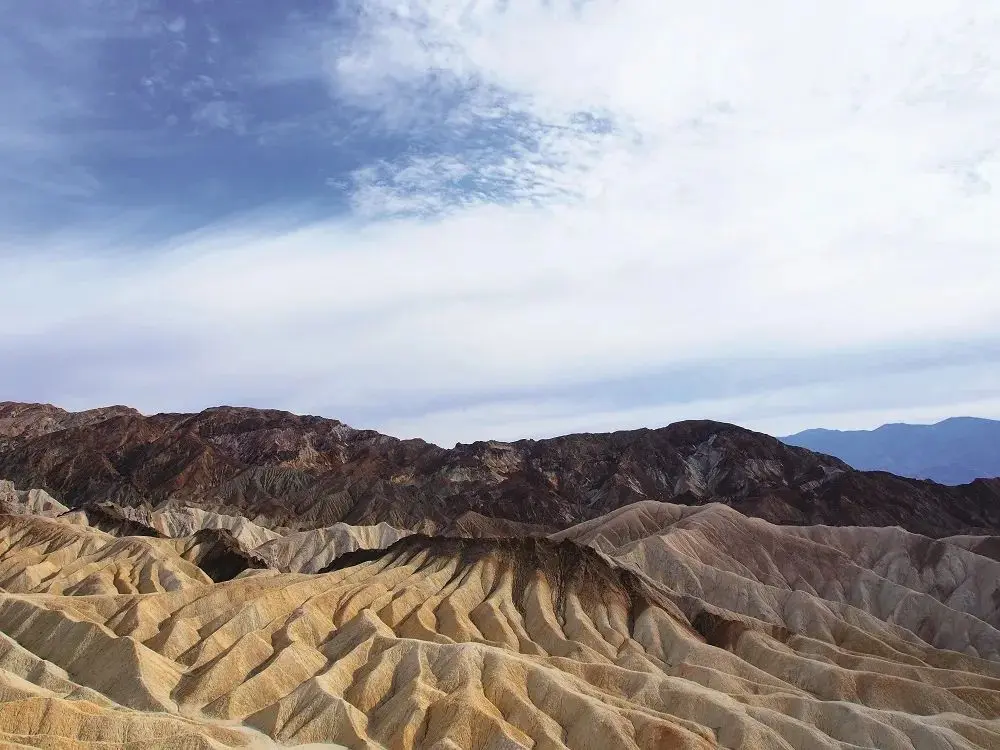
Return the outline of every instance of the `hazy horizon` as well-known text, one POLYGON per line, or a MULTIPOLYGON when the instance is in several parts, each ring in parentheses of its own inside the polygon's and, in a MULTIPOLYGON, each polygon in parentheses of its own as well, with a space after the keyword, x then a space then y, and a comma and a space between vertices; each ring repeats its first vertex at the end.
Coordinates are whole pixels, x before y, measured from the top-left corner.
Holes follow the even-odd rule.
MULTIPOLYGON (((578 429, 527 434, 508 434, 503 436, 480 434, 467 439, 449 440, 436 440, 424 434, 408 434, 387 432, 377 427, 362 423, 351 423, 333 414, 321 414, 309 412, 299 412, 302 416, 307 414, 340 421, 355 429, 372 429, 401 439, 418 438, 447 448, 457 443, 470 443, 478 441, 499 440, 511 442, 523 439, 543 439, 578 433, 602 433, 640 429, 658 429, 679 421, 692 420, 709 420, 727 423, 773 436, 780 439, 797 436, 801 432, 819 430, 851 432, 856 431, 873 431, 881 427, 894 425, 917 426, 933 426, 952 419, 968 419, 992 421, 1000 421, 986 417, 961 414, 923 421, 916 420, 903 422, 882 422, 869 427, 856 427, 834 428, 822 426, 808 427, 790 432, 781 432, 762 429, 748 424, 741 424, 724 419, 701 416, 688 416, 662 423, 636 424, 589 429, 584 426, 578 429)), ((106 403, 80 409, 69 409, 59 404, 48 404, 69 411, 120 407, 133 408, 144 416, 177 412, 173 410, 142 410, 128 404, 116 403, 106 403)), ((274 407, 243 403, 218 403, 188 410, 191 414, 214 408, 245 408, 266 410, 274 407)), ((31 403, 11 399, 7 400, 14 403, 31 403)), ((434 433, 433 426, 429 433, 434 433)))

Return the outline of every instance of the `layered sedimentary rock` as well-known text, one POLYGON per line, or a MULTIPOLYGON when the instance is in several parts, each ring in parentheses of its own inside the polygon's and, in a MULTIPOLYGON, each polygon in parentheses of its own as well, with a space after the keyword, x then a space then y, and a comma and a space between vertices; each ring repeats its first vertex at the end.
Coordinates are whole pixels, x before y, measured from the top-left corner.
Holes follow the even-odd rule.
POLYGON ((0 480, 0 512, 7 514, 26 514, 53 517, 66 513, 69 509, 64 506, 42 490, 35 489, 29 490, 18 490, 10 480, 0 480))
POLYGON ((898 525, 927 536, 1000 533, 1000 479, 951 488, 881 473, 857 472, 837 459, 784 445, 774 438, 716 422, 682 422, 665 428, 511 443, 483 442, 446 449, 417 440, 398 440, 371 431, 355 430, 335 420, 253 409, 221 407, 194 414, 161 414, 147 417, 123 406, 73 414, 45 405, 2 403, 0 407, 0 475, 23 487, 43 489, 63 505, 75 507, 111 502, 120 507, 155 509, 195 507, 282 533, 345 524, 372 526, 382 523, 418 531, 463 533, 462 522, 488 536, 556 531, 644 499, 694 505, 719 501, 743 513, 782 524, 898 525))
POLYGON ((208 515, 204 529, 162 522, 182 537, 123 536, 64 518, 0 515, 0 744, 54 747, 248 747, 331 742, 351 747, 518 748, 1000 748, 1000 561, 977 552, 989 539, 968 536, 937 540, 897 529, 776 526, 716 503, 695 507, 643 501, 544 538, 446 538, 383 527, 292 532, 250 549, 208 515))
POLYGON ((693 421, 652 430, 444 448, 351 429, 334 420, 224 407, 193 415, 144 415, 122 407, 72 414, 49 406, 1 404, 0 475, 16 482, 0 482, 0 747, 182 748, 306 746, 476 748, 999 748, 1000 735, 1000 484, 985 481, 955 488, 851 469, 842 463, 730 425, 693 421))

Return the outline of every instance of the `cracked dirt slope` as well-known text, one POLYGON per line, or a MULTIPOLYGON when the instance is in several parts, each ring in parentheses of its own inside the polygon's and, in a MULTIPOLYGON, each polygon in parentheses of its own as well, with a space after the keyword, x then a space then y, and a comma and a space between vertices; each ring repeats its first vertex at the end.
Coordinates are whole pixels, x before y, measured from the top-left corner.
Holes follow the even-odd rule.
POLYGON ((649 502, 630 506, 548 538, 456 539, 364 531, 349 540, 387 549, 358 549, 331 560, 323 545, 344 543, 344 528, 291 535, 312 560, 297 559, 274 538, 251 550, 217 519, 159 523, 186 537, 120 536, 76 522, 24 515, 0 517, 0 745, 35 747, 262 747, 330 742, 350 747, 519 748, 1000 748, 1000 562, 975 550, 992 549, 989 539, 930 540, 895 528, 778 527, 715 504, 696 508, 649 502), (296 574, 256 566, 279 559, 283 567, 322 571, 296 574))

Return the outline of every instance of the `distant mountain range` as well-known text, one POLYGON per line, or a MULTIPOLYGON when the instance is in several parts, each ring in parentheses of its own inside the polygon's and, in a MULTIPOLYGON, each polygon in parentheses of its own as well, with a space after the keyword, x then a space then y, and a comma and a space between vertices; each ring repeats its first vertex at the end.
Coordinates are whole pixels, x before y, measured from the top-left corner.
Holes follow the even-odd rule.
POLYGON ((217 407, 195 414, 144 415, 121 405, 74 414, 49 405, 0 402, 0 476, 20 488, 44 490, 60 503, 99 516, 108 512, 92 506, 107 503, 129 511, 185 506, 242 518, 281 533, 327 527, 340 523, 370 526, 383 523, 416 531, 465 535, 472 528, 507 537, 561 530, 637 502, 649 500, 687 505, 721 502, 746 515, 781 524, 811 525, 896 526, 934 537, 1000 531, 1000 479, 949 487, 884 474, 856 471, 840 459, 785 444, 773 437, 715 421, 687 421, 660 428, 520 441, 463 443, 449 450, 420 440, 401 440, 371 431, 354 429, 336 420, 249 408, 217 407))
POLYGON ((843 431, 823 429, 812 429, 779 439, 788 444, 837 457, 857 469, 868 471, 881 470, 908 477, 932 480, 943 484, 956 485, 971 482, 976 478, 1000 477, 1000 421, 968 417, 955 417, 932 425, 888 424, 873 430, 843 431))

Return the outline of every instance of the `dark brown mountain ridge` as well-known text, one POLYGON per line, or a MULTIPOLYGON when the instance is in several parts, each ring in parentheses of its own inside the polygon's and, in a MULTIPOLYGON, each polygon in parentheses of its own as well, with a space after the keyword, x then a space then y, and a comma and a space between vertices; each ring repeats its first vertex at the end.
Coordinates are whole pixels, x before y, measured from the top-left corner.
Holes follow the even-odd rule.
POLYGON ((775 523, 882 526, 896 525, 931 536, 1000 532, 1000 480, 982 480, 953 488, 878 472, 857 472, 838 459, 785 445, 772 437, 720 422, 687 421, 660 428, 512 442, 478 442, 447 449, 419 440, 401 440, 325 418, 240 407, 215 407, 196 414, 144 414, 121 406, 73 413, 48 405, 0 402, 0 476, 23 488, 41 488, 69 507, 109 502, 121 506, 193 505, 243 516, 272 528, 307 529, 343 522, 355 524, 385 523, 432 532, 442 530, 467 513, 554 530, 595 517, 633 502, 650 499, 693 505, 716 501, 775 523))

